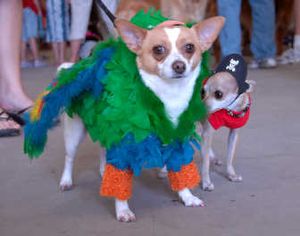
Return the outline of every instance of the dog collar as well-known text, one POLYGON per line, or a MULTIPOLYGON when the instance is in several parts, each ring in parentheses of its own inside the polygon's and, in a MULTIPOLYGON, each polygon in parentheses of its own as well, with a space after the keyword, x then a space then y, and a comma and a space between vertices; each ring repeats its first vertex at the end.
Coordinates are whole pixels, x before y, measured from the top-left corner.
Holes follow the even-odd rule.
POLYGON ((232 117, 236 118, 240 118, 244 116, 245 116, 245 115, 250 108, 250 104, 251 106, 250 102, 246 107, 247 108, 245 108, 241 111, 237 112, 229 109, 227 109, 227 114, 231 116, 232 117))

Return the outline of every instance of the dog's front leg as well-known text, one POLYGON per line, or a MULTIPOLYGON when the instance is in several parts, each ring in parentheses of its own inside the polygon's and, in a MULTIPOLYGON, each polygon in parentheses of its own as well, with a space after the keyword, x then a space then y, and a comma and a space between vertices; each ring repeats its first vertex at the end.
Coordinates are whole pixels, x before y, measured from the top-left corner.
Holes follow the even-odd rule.
POLYGON ((73 186, 72 176, 73 170, 73 166, 76 153, 78 146, 84 137, 86 132, 83 124, 80 118, 76 116, 75 115, 72 119, 66 115, 65 114, 64 127, 64 136, 66 153, 65 160, 64 170, 60 181, 60 189, 61 191, 70 190, 73 186))
POLYGON ((130 209, 128 205, 128 200, 131 197, 132 191, 133 172, 129 170, 122 170, 108 163, 107 162, 105 169, 100 190, 100 195, 110 197, 115 197, 115 209, 117 220, 124 222, 131 222, 136 220, 135 215, 130 209))
POLYGON ((128 202, 127 200, 123 200, 115 199, 115 208, 117 220, 121 222, 131 222, 136 220, 135 214, 131 211, 129 207, 128 202))
POLYGON ((212 143, 213 135, 214 131, 212 126, 208 123, 210 122, 205 122, 204 127, 202 138, 203 138, 202 147, 201 149, 202 153, 203 162, 202 163, 202 174, 201 172, 202 178, 202 186, 203 190, 207 191, 211 191, 214 190, 214 184, 211 182, 209 173, 210 165, 210 152, 212 149, 212 143))
POLYGON ((197 187, 200 181, 200 177, 199 172, 197 166, 194 161, 193 161, 188 164, 184 165, 182 165, 180 170, 179 171, 175 171, 171 170, 172 166, 171 164, 170 169, 168 175, 170 186, 172 190, 177 192, 184 205, 189 207, 192 206, 192 207, 197 206, 204 206, 204 204, 202 200, 195 196, 191 193, 190 189, 197 187))
POLYGON ((235 156, 238 139, 238 129, 231 129, 229 133, 228 140, 227 159, 227 176, 229 180, 234 182, 238 182, 242 181, 242 177, 241 176, 236 174, 233 165, 233 160, 235 156))
POLYGON ((183 190, 178 191, 178 194, 180 198, 186 207, 187 206, 191 207, 202 206, 200 207, 204 206, 204 204, 202 200, 192 194, 190 190, 188 188, 184 188, 183 190))

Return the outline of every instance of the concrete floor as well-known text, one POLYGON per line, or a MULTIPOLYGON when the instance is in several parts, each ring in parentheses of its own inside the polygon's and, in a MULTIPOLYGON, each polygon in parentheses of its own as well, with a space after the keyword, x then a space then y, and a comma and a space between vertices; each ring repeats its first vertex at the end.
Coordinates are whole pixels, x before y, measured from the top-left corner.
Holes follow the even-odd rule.
MULTIPOLYGON (((22 153, 22 137, 12 138, 1 138, 0 144, 0 236, 28 235, 33 236, 56 236, 60 235, 81 236, 123 235, 133 236, 162 235, 245 236, 249 235, 300 236, 300 147, 300 107, 300 65, 280 67, 274 70, 264 70, 250 71, 249 79, 257 80, 257 85, 251 119, 248 125, 241 133, 241 139, 235 164, 238 173, 242 174, 244 180, 242 184, 228 182, 224 177, 224 166, 214 168, 211 176, 217 190, 207 193, 198 188, 194 192, 206 202, 206 208, 185 208, 178 200, 176 195, 170 191, 166 180, 160 180, 155 177, 154 171, 144 171, 142 176, 136 179, 134 185, 134 196, 130 203, 136 214, 138 221, 131 224, 117 223, 114 214, 113 201, 98 196, 100 180, 98 173, 98 148, 87 139, 81 146, 75 166, 75 189, 64 193, 58 191, 58 184, 64 161, 64 151, 61 126, 50 133, 47 151, 39 160, 30 161, 22 153)), ((33 98, 45 87, 54 75, 53 67, 33 70, 24 70, 22 74, 26 90, 33 98)), ((217 134, 215 145, 218 156, 223 159, 225 154, 226 129, 217 134)))

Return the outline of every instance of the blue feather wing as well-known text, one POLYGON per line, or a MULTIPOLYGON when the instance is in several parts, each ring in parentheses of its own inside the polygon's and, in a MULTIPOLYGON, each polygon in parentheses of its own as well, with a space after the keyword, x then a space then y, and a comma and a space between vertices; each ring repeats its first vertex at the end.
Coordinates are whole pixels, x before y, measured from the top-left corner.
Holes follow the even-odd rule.
MULTIPOLYGON (((38 120, 32 120, 28 114, 25 118, 26 123, 24 130, 25 141, 24 142, 24 151, 31 159, 40 156, 43 151, 47 141, 47 133, 50 128, 52 128, 57 121, 60 115, 71 105, 75 98, 86 92, 90 92, 95 96, 100 96, 103 90, 103 85, 101 82, 107 75, 106 65, 111 59, 114 53, 114 47, 109 47, 101 50, 94 55, 92 59, 94 58, 93 62, 87 66, 82 66, 82 70, 77 73, 72 73, 78 68, 76 64, 74 66, 59 74, 56 82, 59 84, 60 76, 62 76, 66 73, 70 73, 74 77, 67 83, 56 87, 53 84, 48 87, 49 92, 42 98, 42 105, 38 120)), ((84 65, 84 62, 80 64, 84 65)))

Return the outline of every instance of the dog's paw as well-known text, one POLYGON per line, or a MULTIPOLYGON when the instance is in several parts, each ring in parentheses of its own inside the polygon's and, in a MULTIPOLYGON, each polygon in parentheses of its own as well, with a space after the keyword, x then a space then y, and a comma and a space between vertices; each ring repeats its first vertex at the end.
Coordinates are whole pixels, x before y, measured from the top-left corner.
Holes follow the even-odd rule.
POLYGON ((221 166, 223 164, 222 161, 216 158, 212 160, 212 163, 217 166, 221 166))
POLYGON ((134 213, 129 209, 124 209, 117 212, 117 219, 118 221, 127 223, 136 221, 136 218, 134 213))
POLYGON ((214 189, 214 184, 210 182, 203 182, 202 185, 202 189, 205 191, 213 191, 214 189))
POLYGON ((182 199, 183 202, 185 206, 190 207, 202 207, 204 206, 204 202, 200 199, 197 197, 193 195, 183 198, 182 199))
POLYGON ((159 171, 157 174, 157 176, 159 179, 163 179, 167 178, 168 174, 167 172, 163 172, 159 171))
POLYGON ((73 188, 73 184, 71 179, 61 179, 59 186, 59 189, 62 191, 68 191, 72 189, 73 188))
POLYGON ((192 194, 190 190, 188 188, 184 188, 178 192, 178 194, 180 198, 184 204, 185 206, 192 207, 200 207, 204 206, 204 204, 202 200, 192 194))
POLYGON ((227 177, 230 181, 235 182, 242 182, 242 176, 235 174, 228 174, 227 177))
POLYGON ((168 172, 163 170, 159 170, 157 174, 157 177, 161 179, 163 179, 167 177, 168 176, 168 172))

